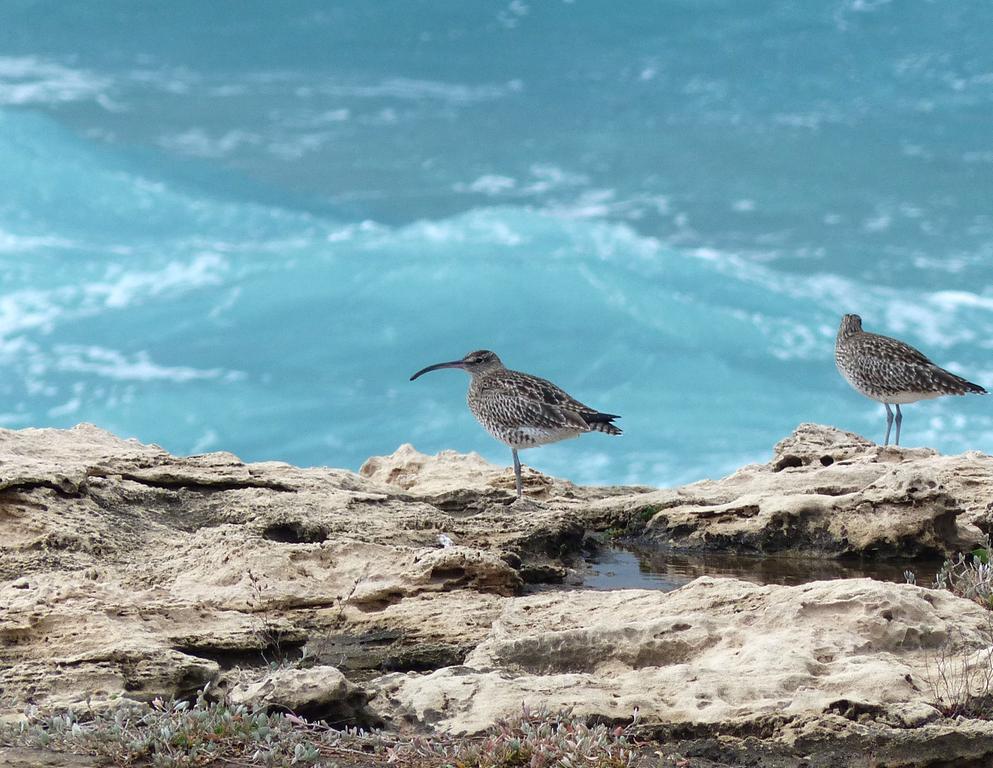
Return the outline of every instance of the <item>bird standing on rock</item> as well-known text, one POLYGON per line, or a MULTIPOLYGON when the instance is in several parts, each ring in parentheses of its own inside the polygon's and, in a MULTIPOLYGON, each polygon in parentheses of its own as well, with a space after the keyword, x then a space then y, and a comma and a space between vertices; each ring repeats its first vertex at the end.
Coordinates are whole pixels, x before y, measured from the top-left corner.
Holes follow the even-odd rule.
POLYGON ((586 432, 597 431, 620 436, 621 430, 611 422, 620 416, 598 412, 576 400, 554 384, 544 379, 506 368, 496 354, 486 349, 468 353, 460 360, 430 365, 411 376, 411 382, 427 372, 445 368, 461 368, 471 376, 467 397, 469 408, 477 420, 493 437, 511 447, 514 463, 517 497, 522 498, 522 478, 518 450, 542 445, 574 437, 586 432))
POLYGON ((835 355, 836 364, 843 377, 860 393, 885 405, 887 416, 887 428, 884 444, 887 446, 894 417, 889 405, 896 406, 896 429, 895 444, 899 445, 902 416, 900 405, 938 397, 942 395, 987 394, 984 388, 938 366, 929 360, 923 353, 903 342, 889 337, 863 331, 860 315, 848 314, 843 317, 836 340, 835 355))

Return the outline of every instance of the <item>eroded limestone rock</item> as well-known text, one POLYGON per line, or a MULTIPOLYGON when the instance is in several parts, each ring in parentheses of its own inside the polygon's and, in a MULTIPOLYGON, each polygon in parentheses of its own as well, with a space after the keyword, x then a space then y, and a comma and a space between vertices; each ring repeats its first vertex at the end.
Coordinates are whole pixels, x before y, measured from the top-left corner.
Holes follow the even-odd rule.
POLYGON ((365 690, 348 681, 340 671, 333 666, 319 665, 305 668, 282 668, 268 671, 263 677, 254 679, 244 676, 228 690, 228 696, 233 703, 246 705, 251 708, 290 712, 312 720, 324 720, 332 724, 370 723, 376 719, 366 709, 368 698, 365 690))
POLYGON ((987 528, 993 485, 993 458, 977 452, 945 457, 923 448, 881 447, 854 434, 819 425, 801 424, 793 435, 780 442, 768 464, 746 466, 725 478, 596 502, 593 506, 623 522, 646 520, 646 527, 633 531, 644 541, 679 550, 725 551, 754 554, 815 554, 824 556, 909 557, 948 555, 972 549, 982 541, 981 527, 987 528))
POLYGON ((989 519, 993 458, 976 453, 945 457, 925 449, 882 448, 849 433, 807 424, 779 444, 769 463, 747 466, 728 477, 671 489, 585 488, 527 471, 526 500, 515 502, 512 471, 470 455, 423 456, 409 446, 366 463, 360 474, 330 469, 302 469, 275 462, 246 464, 224 453, 182 458, 84 425, 72 430, 0 431, 0 717, 34 703, 46 708, 108 706, 120 700, 190 695, 209 681, 245 680, 242 695, 284 707, 292 690, 298 707, 343 672, 370 682, 377 695, 368 709, 353 708, 353 718, 382 716, 399 726, 475 732, 522 705, 572 706, 592 716, 626 723, 637 706, 645 727, 706 737, 731 733, 805 747, 851 738, 882 752, 928 731, 972 756, 993 742, 986 725, 955 726, 940 718, 927 662, 940 654, 981 661, 991 644, 988 613, 947 593, 859 579, 783 587, 704 577, 675 592, 532 590, 535 583, 560 581, 580 564, 591 533, 617 527, 666 547, 823 557, 849 554, 874 557, 950 552, 975 545, 989 519), (271 659, 292 663, 304 649, 330 672, 288 668, 282 677, 261 679, 271 659))
POLYGON ((939 719, 932 687, 938 680, 935 664, 939 656, 984 661, 993 641, 989 612, 946 592, 863 579, 816 582, 799 586, 758 585, 734 579, 702 577, 671 593, 637 590, 540 595, 509 600, 486 639, 460 665, 425 674, 394 674, 377 679, 374 706, 399 718, 418 721, 450 733, 477 734, 496 720, 513 714, 525 702, 574 708, 575 712, 608 721, 625 722, 638 709, 642 722, 701 733, 740 733, 821 715, 855 713, 894 728, 908 728, 939 719))

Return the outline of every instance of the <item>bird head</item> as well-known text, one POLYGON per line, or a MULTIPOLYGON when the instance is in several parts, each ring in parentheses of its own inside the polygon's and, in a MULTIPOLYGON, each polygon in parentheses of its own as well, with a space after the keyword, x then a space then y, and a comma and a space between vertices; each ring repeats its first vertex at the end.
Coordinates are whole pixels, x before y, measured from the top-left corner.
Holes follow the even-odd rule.
POLYGON ((862 321, 860 316, 856 314, 847 314, 843 316, 839 329, 838 336, 842 338, 862 331, 862 321))
POLYGON ((461 368, 471 375, 475 375, 503 368, 503 364, 496 354, 487 350, 478 350, 469 353, 459 360, 431 365, 423 368, 412 376, 409 380, 413 381, 425 373, 444 368, 461 368))

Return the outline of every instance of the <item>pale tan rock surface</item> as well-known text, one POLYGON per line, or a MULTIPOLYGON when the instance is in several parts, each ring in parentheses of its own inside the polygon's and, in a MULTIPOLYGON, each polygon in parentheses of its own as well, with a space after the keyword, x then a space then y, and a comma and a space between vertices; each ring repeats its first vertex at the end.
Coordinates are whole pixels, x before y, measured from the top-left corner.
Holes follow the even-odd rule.
MULTIPOLYGON (((674 593, 560 591, 542 584, 574 577, 593 535, 613 528, 673 548, 815 556, 949 553, 977 542, 990 514, 992 458, 976 453, 945 457, 923 449, 881 448, 848 433, 806 424, 779 445, 770 463, 745 467, 727 478, 671 489, 581 487, 526 471, 526 500, 515 502, 512 470, 452 452, 427 457, 408 446, 368 461, 358 474, 336 469, 303 469, 275 462, 247 464, 226 453, 184 458, 83 425, 72 430, 0 430, 0 716, 16 713, 28 702, 45 708, 107 706, 122 699, 185 696, 213 681, 215 691, 257 685, 244 693, 277 707, 284 682, 264 678, 270 661, 299 659, 303 646, 319 667, 332 665, 377 694, 365 717, 384 717, 397 725, 475 731, 522 704, 575 705, 589 714, 625 722, 637 705, 644 723, 702 733, 739 732, 803 744, 852 736, 847 725, 898 732, 949 727, 929 704, 924 660, 938 650, 980 655, 989 639, 979 608, 941 592, 857 579, 781 588, 706 577, 674 593)), ((288 675, 303 692, 320 685, 304 668, 288 675)), ((970 725, 969 749, 984 750, 986 730, 970 725)))
POLYGON ((983 541, 980 529, 989 530, 993 482, 993 457, 976 452, 944 457, 926 448, 881 447, 854 434, 812 424, 801 424, 794 434, 777 444, 770 463, 746 466, 726 478, 597 502, 594 507, 630 520, 631 514, 649 521, 642 537, 674 549, 796 554, 813 552, 831 556, 910 557, 969 551, 983 541))
POLYGON ((233 703, 246 705, 250 708, 264 708, 290 712, 313 720, 321 719, 337 725, 368 721, 371 716, 366 709, 368 697, 365 690, 347 680, 339 670, 332 666, 318 665, 305 668, 280 668, 268 671, 261 677, 245 674, 240 675, 241 679, 228 689, 228 697, 233 703))
POLYGON ((454 733, 475 733, 518 710, 522 701, 574 708, 578 713, 621 722, 638 709, 643 720, 740 733, 759 723, 842 712, 854 708, 890 725, 907 728, 938 718, 929 684, 939 652, 961 657, 990 651, 990 617, 986 610, 945 592, 864 579, 835 580, 796 586, 758 585, 735 579, 702 577, 673 592, 632 590, 539 595, 510 600, 486 639, 460 665, 424 675, 400 674, 379 678, 377 706, 454 733))
POLYGON ((178 459, 156 447, 123 440, 87 424, 71 430, 0 431, 0 711, 15 710, 27 702, 57 707, 190 694, 229 665, 273 656, 277 649, 297 656, 305 641, 339 660, 343 652, 374 668, 412 668, 463 655, 487 626, 501 599, 522 590, 521 566, 532 551, 544 562, 544 543, 563 536, 561 547, 577 549, 583 526, 555 511, 538 509, 519 518, 500 501, 469 516, 448 513, 397 490, 342 470, 301 469, 278 463, 246 465, 228 453, 178 459), (437 537, 447 530, 459 545, 442 549, 437 537))

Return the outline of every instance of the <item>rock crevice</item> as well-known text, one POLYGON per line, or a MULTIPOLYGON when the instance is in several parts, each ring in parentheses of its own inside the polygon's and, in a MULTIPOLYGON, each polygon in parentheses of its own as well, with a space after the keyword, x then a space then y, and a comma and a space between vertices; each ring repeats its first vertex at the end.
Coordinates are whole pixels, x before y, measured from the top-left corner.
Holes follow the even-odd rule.
POLYGON ((245 464, 228 453, 184 458, 83 425, 72 430, 0 431, 0 715, 12 715, 31 703, 47 709, 111 706, 122 700, 188 695, 205 684, 263 706, 295 708, 356 723, 474 734, 528 703, 571 708, 593 719, 627 724, 636 708, 646 732, 707 741, 734 734, 801 751, 852 740, 905 757, 924 732, 969 756, 993 749, 990 724, 946 722, 929 665, 936 656, 977 659, 993 645, 989 612, 950 593, 863 579, 822 581, 791 587, 704 576, 673 592, 626 590, 594 592, 549 585, 574 583, 584 555, 606 531, 667 550, 790 554, 798 558, 901 558, 972 549, 990 528, 993 458, 977 453, 945 457, 925 449, 882 448, 849 433, 806 424, 778 445, 769 463, 746 466, 727 477, 671 489, 582 487, 527 470, 524 501, 515 502, 513 473, 469 454, 422 455, 409 446, 368 461, 357 474, 335 469, 303 469, 279 463, 245 464))

